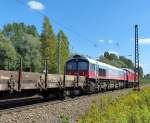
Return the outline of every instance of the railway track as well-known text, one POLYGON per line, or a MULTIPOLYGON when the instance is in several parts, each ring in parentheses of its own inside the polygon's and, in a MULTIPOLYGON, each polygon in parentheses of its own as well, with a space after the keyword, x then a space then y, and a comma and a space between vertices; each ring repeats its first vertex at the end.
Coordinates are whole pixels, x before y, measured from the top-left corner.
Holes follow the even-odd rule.
POLYGON ((38 107, 42 108, 42 107, 55 104, 67 102, 74 100, 78 100, 80 98, 78 97, 77 99, 77 97, 73 99, 71 98, 66 98, 68 99, 61 101, 63 100, 53 100, 43 101, 42 98, 41 100, 39 96, 39 98, 35 98, 31 97, 29 101, 29 99, 21 100, 22 101, 18 100, 15 102, 14 103, 15 105, 19 103, 23 103, 16 106, 17 107, 13 106, 13 109, 11 105, 11 108, 7 107, 9 105, 7 104, 11 104, 9 103, 6 104, 7 106, 4 107, 6 108, 2 107, 4 108, 0 108, 0 114, 5 114, 3 113, 7 114, 13 112, 18 112, 22 110, 26 110, 38 108, 38 107))
MULTIPOLYGON (((116 90, 104 92, 103 93, 99 93, 95 94, 87 95, 78 96, 74 98, 70 98, 68 97, 64 100, 53 99, 45 101, 44 100, 43 101, 41 97, 37 96, 27 98, 23 98, 18 100, 19 99, 8 100, 4 100, 0 101, 0 115, 5 114, 11 114, 13 112, 20 112, 24 110, 28 110, 33 109, 45 107, 49 105, 56 105, 56 104, 76 101, 82 99, 93 96, 102 95, 112 94, 116 92, 117 93, 119 94, 115 96, 117 96, 128 94, 123 92, 128 92, 132 90, 132 88, 128 88, 126 89, 116 90)), ((150 86, 150 84, 143 84, 142 86, 141 84, 141 89, 146 88, 144 87, 150 86)))

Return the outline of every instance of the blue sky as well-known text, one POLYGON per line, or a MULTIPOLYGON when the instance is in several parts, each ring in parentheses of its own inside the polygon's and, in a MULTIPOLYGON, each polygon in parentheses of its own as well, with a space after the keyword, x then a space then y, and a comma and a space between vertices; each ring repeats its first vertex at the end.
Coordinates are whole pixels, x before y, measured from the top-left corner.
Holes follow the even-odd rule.
POLYGON ((0 29, 2 29, 4 24, 16 22, 23 22, 27 24, 34 24, 37 28, 40 33, 42 30, 43 16, 37 13, 37 11, 42 13, 48 16, 51 20, 51 22, 56 33, 61 29, 66 33, 69 39, 70 43, 70 47, 72 51, 81 54, 88 55, 95 59, 100 55, 106 50, 112 52, 119 53, 119 55, 123 55, 133 60, 134 58, 134 25, 138 24, 139 28, 140 48, 140 63, 144 69, 144 73, 150 73, 150 54, 149 56, 150 48, 150 1, 148 0, 33 0, 35 1, 29 0, 19 0, 24 2, 30 8, 27 8, 15 0, 0 0, 0 10, 1 14, 0 25, 0 29), (133 56, 127 56, 131 54, 133 56))

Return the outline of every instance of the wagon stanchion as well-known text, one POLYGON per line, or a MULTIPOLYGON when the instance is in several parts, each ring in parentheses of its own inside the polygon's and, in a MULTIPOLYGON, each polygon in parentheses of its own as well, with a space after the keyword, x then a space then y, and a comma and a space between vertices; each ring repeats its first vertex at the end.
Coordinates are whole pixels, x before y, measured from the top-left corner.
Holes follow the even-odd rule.
POLYGON ((22 73, 22 59, 21 57, 19 61, 19 65, 18 78, 18 91, 21 91, 21 85, 22 73))
POLYGON ((63 88, 65 88, 66 75, 66 64, 65 63, 64 68, 63 81, 63 88))
POLYGON ((8 65, 7 69, 9 72, 10 68, 10 59, 8 59, 8 65))
POLYGON ((9 93, 13 93, 15 85, 15 81, 13 77, 13 75, 11 75, 9 80, 8 81, 8 90, 11 92, 9 93))
POLYGON ((64 100, 66 96, 66 84, 65 86, 66 78, 66 66, 64 64, 64 69, 63 78, 64 79, 59 82, 59 89, 58 93, 57 93, 59 98, 62 100, 64 100))
POLYGON ((7 82, 8 86, 8 89, 10 93, 13 93, 16 89, 16 91, 19 90, 17 85, 17 88, 15 88, 18 82, 19 78, 19 73, 20 69, 19 67, 18 74, 18 80, 16 80, 16 79, 12 73, 10 71, 14 69, 12 66, 12 63, 14 67, 16 64, 19 64, 20 67, 20 61, 15 59, 13 59, 6 57, 7 61, 8 59, 7 64, 7 73, 8 71, 7 75, 9 73, 10 74, 9 79, 7 82))
POLYGON ((47 83, 48 71, 48 59, 45 59, 45 90, 47 90, 47 83))
POLYGON ((78 88, 79 78, 79 64, 78 66, 79 62, 77 62, 77 86, 78 88))

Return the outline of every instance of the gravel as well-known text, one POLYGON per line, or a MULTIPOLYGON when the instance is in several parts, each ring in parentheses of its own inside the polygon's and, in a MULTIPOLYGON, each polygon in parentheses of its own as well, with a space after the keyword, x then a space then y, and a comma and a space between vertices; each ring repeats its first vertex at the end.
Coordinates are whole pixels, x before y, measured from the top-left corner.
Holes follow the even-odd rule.
POLYGON ((36 109, 29 109, 17 111, 12 111, 14 112, 8 113, 0 114, 0 123, 62 123, 62 118, 61 120, 60 116, 65 116, 69 118, 71 122, 71 123, 75 123, 77 121, 78 117, 84 115, 85 112, 89 109, 92 102, 92 101, 98 99, 96 98, 102 95, 110 95, 116 98, 119 96, 128 94, 131 90, 132 89, 125 89, 123 90, 118 90, 111 92, 101 93, 89 96, 78 97, 80 98, 78 99, 74 99, 70 101, 62 101, 62 103, 53 104, 49 103, 48 105, 35 108, 36 109))

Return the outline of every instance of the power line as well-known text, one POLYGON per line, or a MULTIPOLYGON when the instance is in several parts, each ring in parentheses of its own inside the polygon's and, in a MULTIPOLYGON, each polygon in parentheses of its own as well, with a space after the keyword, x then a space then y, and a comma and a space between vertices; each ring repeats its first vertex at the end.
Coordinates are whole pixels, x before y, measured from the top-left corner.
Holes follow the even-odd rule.
MULTIPOLYGON (((101 48, 102 50, 107 49, 105 47, 101 45, 99 47, 99 44, 95 43, 90 39, 88 37, 84 36, 77 32, 73 30, 67 26, 64 25, 60 23, 55 19, 51 17, 50 20, 52 20, 52 22, 60 27, 61 27, 66 30, 73 34, 75 36, 80 39, 84 39, 82 40, 86 41, 86 44, 88 42, 90 46, 87 47, 93 48, 92 47, 96 49, 99 49, 98 52, 97 56, 98 54, 99 56, 100 50, 101 48)), ((21 0, 16 0, 18 3, 29 9, 31 8, 26 4, 26 3, 21 0)), ((46 16, 45 14, 40 11, 37 11, 35 10, 36 13, 43 17, 46 16)))
MULTIPOLYGON (((50 18, 55 24, 65 29, 66 30, 67 30, 78 37, 79 39, 79 37, 86 41, 92 42, 93 41, 88 38, 75 31, 71 29, 67 26, 64 25, 60 23, 55 19, 54 18, 50 18)), ((18 3, 29 9, 31 8, 24 2, 20 0, 16 0, 18 3)), ((42 16, 47 16, 45 14, 39 11, 34 11, 37 13, 42 16)), ((94 45, 92 44, 91 44, 92 46, 94 45)))

